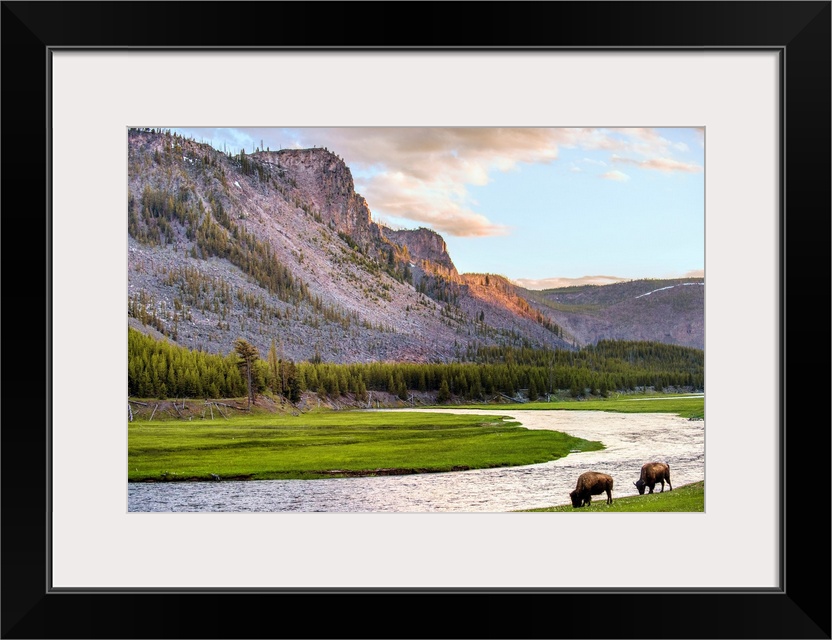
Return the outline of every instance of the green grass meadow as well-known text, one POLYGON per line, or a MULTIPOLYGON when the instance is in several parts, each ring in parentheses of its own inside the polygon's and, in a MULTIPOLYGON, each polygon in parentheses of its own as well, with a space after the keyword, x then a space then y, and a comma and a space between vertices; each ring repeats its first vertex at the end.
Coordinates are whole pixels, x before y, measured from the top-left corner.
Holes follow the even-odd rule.
POLYGON ((585 399, 560 399, 549 402, 540 401, 508 405, 464 405, 458 408, 489 409, 509 406, 512 412, 522 410, 607 411, 621 413, 667 413, 676 414, 685 418, 704 419, 704 397, 700 396, 666 395, 649 395, 633 394, 616 397, 585 399))
POLYGON ((128 424, 128 481, 177 480, 210 480, 214 473, 222 478, 271 479, 305 479, 359 475, 400 474, 525 465, 558 459, 573 451, 600 450, 604 445, 553 431, 528 430, 518 424, 498 417, 402 412, 321 411, 297 415, 235 416, 229 419, 178 421, 135 421, 128 424))
MULTIPOLYGON (((526 429, 508 417, 432 412, 385 412, 324 409, 299 414, 281 413, 257 413, 200 419, 183 420, 172 418, 128 421, 128 482, 146 482, 224 479, 304 479, 442 472, 534 464, 555 460, 572 452, 604 449, 602 442, 584 440, 556 431, 526 429)), ((468 405, 472 408, 509 411, 516 416, 520 411, 551 410, 611 411, 626 413, 671 413, 693 419, 704 418, 704 397, 664 396, 630 396, 593 400, 565 400, 504 405, 468 405)), ((596 496, 590 506, 576 509, 569 504, 528 511, 609 512, 670 511, 687 512, 704 510, 704 483, 700 482, 651 495, 616 498, 611 506, 596 496)))
POLYGON ((631 496, 616 498, 614 494, 612 504, 606 505, 606 496, 593 496, 592 504, 579 508, 573 508, 572 504, 525 510, 521 512, 572 512, 576 513, 621 512, 704 512, 704 480, 686 485, 676 487, 671 491, 667 490, 650 494, 631 496))

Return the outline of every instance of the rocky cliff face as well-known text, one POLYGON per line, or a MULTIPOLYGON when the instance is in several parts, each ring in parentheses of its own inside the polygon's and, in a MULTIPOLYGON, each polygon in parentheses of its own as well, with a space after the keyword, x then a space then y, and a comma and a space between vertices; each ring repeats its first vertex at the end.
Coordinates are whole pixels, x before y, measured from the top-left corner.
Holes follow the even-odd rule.
POLYGON ((302 194, 303 204, 333 229, 349 235, 366 250, 381 240, 380 228, 371 220, 371 213, 364 198, 355 192, 353 178, 350 170, 336 154, 321 148, 306 149, 288 149, 275 152, 260 152, 251 156, 273 168, 302 194))
POLYGON ((447 249, 445 241, 437 232, 427 228, 420 228, 412 230, 395 230, 382 226, 382 232, 384 236, 400 246, 406 247, 414 263, 426 262, 430 264, 422 266, 428 271, 431 265, 441 268, 441 272, 448 276, 459 276, 447 249))

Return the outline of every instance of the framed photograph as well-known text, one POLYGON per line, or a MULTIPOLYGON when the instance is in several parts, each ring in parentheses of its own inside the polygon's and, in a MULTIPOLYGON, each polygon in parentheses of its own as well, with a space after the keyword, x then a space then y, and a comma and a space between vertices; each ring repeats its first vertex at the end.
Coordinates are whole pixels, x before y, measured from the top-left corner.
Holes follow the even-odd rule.
MULTIPOLYGON (((349 3, 181 3, 2 3, 6 216, 6 418, 3 431, 3 638, 131 637, 494 637, 830 638, 829 501, 819 489, 829 476, 829 428, 816 418, 818 388, 825 401, 828 385, 797 353, 807 348, 827 354, 830 190, 830 2, 482 3, 462 23, 442 5, 406 3, 407 27, 395 39, 368 27, 379 6, 349 3), (262 512, 130 513, 125 488, 125 388, 127 377, 124 302, 128 299, 129 131, 148 137, 170 129, 197 140, 201 130, 288 129, 438 128, 488 129, 701 131, 703 168, 705 269, 706 491, 704 512, 639 514, 262 512), (311 623, 274 618, 297 604, 327 609, 311 623), (802 300, 808 278, 821 280, 821 305, 802 300), (15 345, 44 344, 37 358, 15 345), (423 604, 438 605, 434 616, 413 614, 423 604), (391 630, 389 615, 407 625, 391 630)), ((607 177, 622 180, 633 159, 617 154, 607 177)), ((678 150, 691 142, 666 136, 678 150)))

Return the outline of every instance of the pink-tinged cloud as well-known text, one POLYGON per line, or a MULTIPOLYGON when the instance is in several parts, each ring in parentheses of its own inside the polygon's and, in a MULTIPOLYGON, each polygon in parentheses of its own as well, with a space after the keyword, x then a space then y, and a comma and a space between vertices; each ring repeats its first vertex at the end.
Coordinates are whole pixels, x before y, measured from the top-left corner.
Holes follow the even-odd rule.
POLYGON ((373 203, 372 208, 374 212, 378 212, 382 218, 390 217, 409 220, 423 224, 441 233, 464 237, 506 235, 511 231, 508 227, 491 222, 486 216, 477 213, 470 208, 467 192, 457 184, 437 182, 429 183, 401 173, 390 174, 385 172, 364 180, 361 190, 366 200, 373 203))
POLYGON ((640 164, 641 167, 651 169, 668 172, 678 172, 697 173, 703 171, 703 167, 692 163, 687 163, 667 158, 657 158, 644 161, 640 164))
MULTIPOLYGON (((357 182, 357 189, 366 199, 374 216, 396 218, 427 224, 452 235, 496 235, 508 233, 508 228, 488 220, 489 212, 480 211, 469 195, 469 187, 486 185, 495 173, 520 170, 526 164, 550 163, 556 161, 561 147, 638 157, 652 163, 644 167, 667 171, 683 169, 684 162, 674 168, 655 159, 673 157, 673 143, 662 136, 660 129, 639 128, 599 129, 593 128, 377 127, 327 128, 255 129, 241 130, 255 146, 260 140, 269 141, 273 149, 279 146, 326 147, 341 157, 352 170, 357 182), (397 195, 392 192, 397 180, 404 190, 397 195)), ((625 182, 629 177, 621 171, 611 170, 601 177, 625 182)), ((603 167, 603 161, 586 159, 580 166, 597 165, 603 167)), ((568 169, 576 173, 577 164, 568 169)))
MULTIPOLYGON (((684 142, 674 142, 664 137, 661 129, 641 128, 622 128, 618 129, 610 129, 609 132, 619 136, 626 142, 616 149, 625 153, 638 155, 647 158, 668 158, 675 152, 689 153, 690 149, 684 142)), ((692 128, 704 148, 704 128, 692 128)))
MULTIPOLYGON (((623 282, 631 281, 639 278, 626 278, 614 276, 602 275, 594 275, 575 278, 556 277, 539 279, 518 279, 511 281, 516 284, 527 289, 534 290, 539 290, 589 285, 602 286, 623 282)), ((698 270, 693 270, 681 275, 671 274, 662 276, 667 279, 688 278, 704 278, 704 270, 700 269, 698 270)))
POLYGON ((703 171, 703 166, 692 163, 687 163, 664 157, 660 158, 653 158, 645 160, 641 160, 613 155, 612 160, 614 163, 632 165, 645 169, 656 170, 666 172, 676 172, 697 173, 703 171))
POLYGON ((374 215, 385 218, 396 218, 414 221, 450 235, 469 236, 504 235, 510 232, 509 227, 491 222, 485 214, 474 211, 475 204, 468 194, 468 186, 482 186, 489 182, 493 173, 517 170, 523 164, 552 162, 558 157, 558 145, 568 137, 566 130, 533 128, 465 128, 395 127, 391 128, 351 128, 294 130, 301 140, 314 140, 318 146, 325 146, 342 156, 349 166, 369 172, 371 177, 362 178, 359 189, 367 201, 374 215))
POLYGON ((624 182, 629 180, 630 176, 618 170, 612 170, 600 175, 600 177, 605 179, 624 182))
POLYGON ((515 283, 524 288, 532 290, 540 290, 575 286, 594 285, 601 286, 626 281, 629 279, 612 276, 597 275, 595 276, 586 276, 578 278, 563 278, 527 279, 520 279, 514 280, 515 283))
POLYGON ((297 134, 303 139, 315 140, 319 146, 327 146, 343 156, 348 163, 380 168, 390 172, 400 172, 430 183, 438 176, 467 184, 483 185, 487 183, 489 172, 514 170, 522 163, 550 162, 556 159, 559 142, 566 137, 560 129, 523 128, 435 127, 369 127, 365 128, 348 128, 297 130, 297 134))

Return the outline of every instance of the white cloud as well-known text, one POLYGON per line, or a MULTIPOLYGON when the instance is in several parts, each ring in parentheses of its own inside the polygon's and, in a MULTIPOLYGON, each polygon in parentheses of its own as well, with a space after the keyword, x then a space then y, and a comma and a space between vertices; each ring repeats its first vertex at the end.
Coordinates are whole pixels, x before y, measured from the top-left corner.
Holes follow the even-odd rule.
POLYGON ((618 170, 612 170, 600 175, 601 178, 617 181, 628 181, 630 178, 630 176, 618 170))
POLYGON ((439 232, 456 236, 482 236, 505 235, 510 231, 508 227, 492 223, 487 217, 477 213, 469 207, 470 199, 465 191, 453 184, 431 183, 398 172, 394 174, 383 173, 364 180, 364 197, 371 205, 372 210, 380 212, 381 216, 409 220, 423 224, 439 232))
POLYGON ((435 128, 404 127, 398 128, 295 129, 293 133, 302 143, 325 146, 339 154, 356 173, 363 171, 372 175, 362 177, 363 193, 374 215, 404 219, 428 225, 440 232, 461 236, 504 235, 510 231, 508 227, 494 223, 481 213, 474 210, 475 203, 469 195, 468 187, 487 185, 493 173, 518 170, 524 163, 549 163, 557 159, 559 143, 569 137, 564 129, 517 128, 435 128))
POLYGON ((651 158, 646 160, 641 160, 613 155, 612 159, 613 163, 633 165, 641 168, 661 171, 666 172, 681 172, 694 173, 703 171, 703 166, 692 163, 688 163, 664 157, 651 158))
MULTIPOLYGON (((257 142, 274 150, 289 147, 326 147, 341 157, 352 170, 374 215, 400 218, 433 226, 436 230, 455 235, 496 235, 508 233, 509 228, 492 222, 476 205, 469 195, 469 187, 487 185, 495 172, 521 171, 524 164, 556 162, 561 148, 608 153, 619 162, 629 162, 622 157, 641 159, 631 161, 644 168, 666 171, 685 171, 702 170, 697 165, 672 160, 672 152, 680 147, 662 135, 661 129, 635 128, 601 129, 583 128, 381 127, 345 127, 341 128, 241 129, 192 129, 196 136, 226 141, 235 153, 243 146, 248 150, 257 142)), ((608 167, 609 163, 598 157, 585 157, 570 165, 569 171, 577 174, 581 164, 608 167)), ((626 181, 630 177, 617 169, 600 175, 607 179, 626 181)))
POLYGON ((541 279, 518 279, 513 282, 526 289, 537 290, 588 285, 596 285, 601 286, 626 281, 629 279, 614 276, 596 275, 594 276, 585 276, 577 278, 561 278, 557 277, 541 279))
POLYGON ((589 164, 606 167, 607 165, 608 164, 603 161, 590 158, 584 158, 583 157, 582 162, 589 164))

